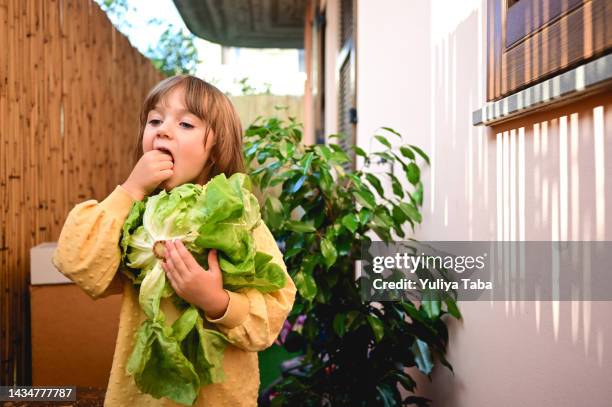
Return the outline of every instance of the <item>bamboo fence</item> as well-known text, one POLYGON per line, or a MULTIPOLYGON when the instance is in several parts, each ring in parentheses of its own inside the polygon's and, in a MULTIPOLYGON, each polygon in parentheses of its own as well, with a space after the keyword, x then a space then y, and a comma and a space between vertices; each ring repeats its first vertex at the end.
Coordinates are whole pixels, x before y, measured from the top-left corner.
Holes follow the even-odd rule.
POLYGON ((237 111, 240 116, 243 128, 246 129, 258 116, 276 116, 286 121, 290 117, 294 117, 298 123, 303 123, 304 100, 302 96, 286 95, 275 95, 259 94, 257 95, 249 95, 231 96, 230 98, 237 111))
POLYGON ((88 199, 101 200, 129 175, 131 159, 138 128, 138 110, 148 90, 162 78, 149 61, 134 48, 124 36, 115 29, 99 6, 91 0, 0 0, 0 301, 0 385, 31 384, 30 326, 29 315, 29 248, 46 241, 56 241, 68 211, 76 204, 88 199))

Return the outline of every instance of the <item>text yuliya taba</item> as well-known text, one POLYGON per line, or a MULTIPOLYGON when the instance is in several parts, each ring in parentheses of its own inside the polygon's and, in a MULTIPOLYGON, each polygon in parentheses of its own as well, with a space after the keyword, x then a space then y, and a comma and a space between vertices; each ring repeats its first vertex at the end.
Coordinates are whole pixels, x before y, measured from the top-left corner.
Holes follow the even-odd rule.
POLYGON ((491 290, 493 287, 492 282, 479 279, 473 280, 467 279, 460 279, 460 281, 447 281, 443 279, 427 279, 421 278, 417 280, 402 279, 398 281, 385 281, 380 278, 373 280, 373 288, 379 290, 409 290, 418 289, 443 290, 445 291, 463 289, 468 290, 491 290))

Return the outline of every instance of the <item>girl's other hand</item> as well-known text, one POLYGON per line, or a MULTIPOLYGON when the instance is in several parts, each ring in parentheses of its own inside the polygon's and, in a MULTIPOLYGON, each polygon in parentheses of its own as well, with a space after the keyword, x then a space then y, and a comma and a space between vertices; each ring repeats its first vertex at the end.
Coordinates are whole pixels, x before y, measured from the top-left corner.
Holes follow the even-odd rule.
POLYGON ((168 179, 173 175, 173 165, 172 156, 165 152, 155 149, 145 152, 136 164, 127 180, 121 186, 129 192, 135 200, 141 200, 159 186, 159 184, 168 179))
POLYGON ((166 241, 165 259, 162 264, 174 290, 183 299, 201 309, 211 318, 216 319, 224 315, 229 302, 229 296, 223 288, 223 281, 221 271, 218 264, 217 251, 213 249, 209 251, 208 258, 209 270, 203 269, 179 239, 175 242, 166 241))

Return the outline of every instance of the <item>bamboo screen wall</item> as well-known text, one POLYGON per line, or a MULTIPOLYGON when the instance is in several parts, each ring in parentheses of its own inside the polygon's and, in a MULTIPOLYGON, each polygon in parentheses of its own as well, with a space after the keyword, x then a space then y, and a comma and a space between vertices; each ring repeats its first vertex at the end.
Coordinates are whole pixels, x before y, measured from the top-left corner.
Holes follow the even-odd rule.
POLYGON ((284 120, 288 120, 288 117, 294 117, 298 123, 303 123, 304 100, 302 96, 286 95, 271 95, 262 94, 258 95, 246 95, 230 96, 231 101, 240 116, 243 129, 246 129, 254 120, 260 116, 268 117, 269 116, 276 116, 284 120))
POLYGON ((31 376, 29 317, 29 249, 44 241, 56 241, 68 211, 77 203, 90 199, 101 200, 129 175, 133 145, 138 129, 138 110, 148 90, 162 78, 146 58, 133 48, 127 39, 115 29, 97 4, 90 0, 0 0, 0 280, 1 316, 0 327, 1 385, 28 384, 31 376))

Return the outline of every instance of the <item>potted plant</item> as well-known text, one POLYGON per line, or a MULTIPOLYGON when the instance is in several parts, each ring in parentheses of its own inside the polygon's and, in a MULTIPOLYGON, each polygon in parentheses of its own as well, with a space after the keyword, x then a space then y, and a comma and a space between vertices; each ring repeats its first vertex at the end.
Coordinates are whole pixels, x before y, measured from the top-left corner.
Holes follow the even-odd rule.
POLYGON ((245 157, 253 184, 260 192, 263 218, 279 242, 287 268, 295 283, 299 293, 287 323, 294 328, 283 334, 284 345, 289 352, 301 351, 303 355, 295 367, 272 388, 271 405, 312 406, 361 406, 428 405, 430 400, 414 395, 415 382, 405 369, 416 365, 420 371, 429 376, 435 363, 439 362, 453 370, 445 357, 448 335, 444 315, 462 318, 453 298, 431 298, 418 303, 407 300, 375 303, 362 300, 359 290, 359 279, 355 279, 355 261, 360 259, 362 243, 370 242, 372 232, 383 241, 407 238, 405 228, 422 222, 423 186, 420 177, 422 163, 429 164, 429 158, 418 146, 403 144, 395 149, 389 138, 396 137, 401 145, 402 135, 390 128, 381 128, 381 133, 374 136, 383 149, 369 154, 357 146, 352 146, 352 152, 364 160, 364 169, 354 170, 345 168, 350 156, 337 144, 302 145, 301 125, 291 118, 287 121, 274 117, 257 119, 245 132, 245 157), (383 174, 389 180, 391 192, 386 191, 381 176, 367 171, 372 164, 381 161, 392 168, 383 174), (393 165, 402 169, 400 177, 393 173, 393 165))

